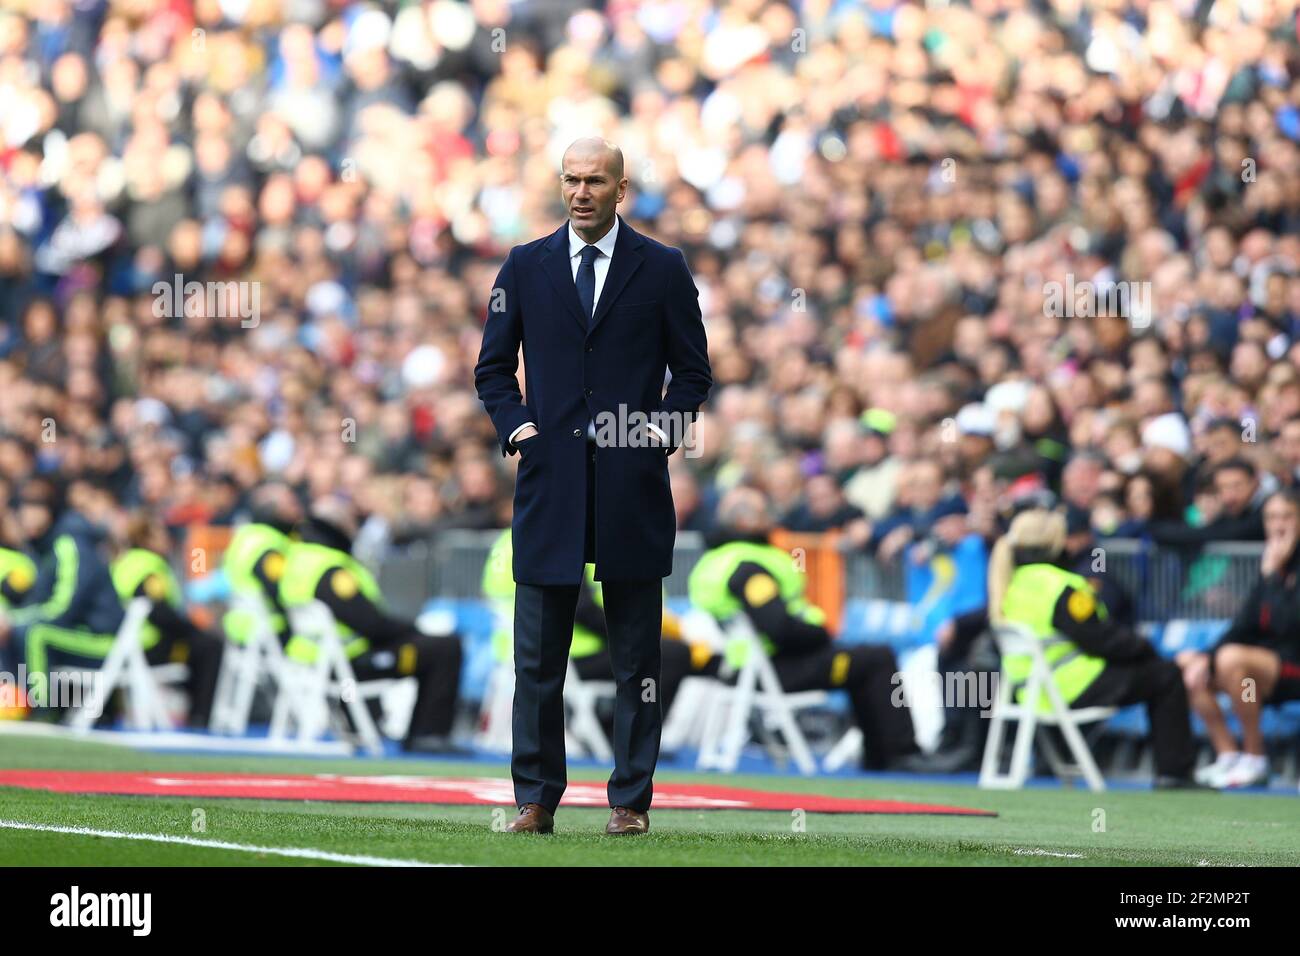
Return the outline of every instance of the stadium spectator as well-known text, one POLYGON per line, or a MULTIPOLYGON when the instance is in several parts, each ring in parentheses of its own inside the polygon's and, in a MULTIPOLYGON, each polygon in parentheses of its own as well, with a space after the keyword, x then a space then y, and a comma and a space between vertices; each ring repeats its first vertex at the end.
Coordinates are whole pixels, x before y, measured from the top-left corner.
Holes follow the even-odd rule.
POLYGON ((1264 505, 1266 544, 1260 567, 1260 579, 1217 644, 1207 652, 1183 651, 1177 657, 1194 711, 1204 720, 1217 759, 1197 772, 1198 780, 1216 788, 1248 787, 1267 783, 1269 775, 1268 757, 1260 727, 1260 705, 1300 699, 1300 547, 1300 498, 1294 491, 1278 491, 1264 505), (1241 726, 1241 746, 1227 726, 1217 700, 1217 692, 1225 693, 1241 726))
POLYGON ((1151 528, 1151 535, 1158 543, 1179 546, 1197 546, 1208 542, 1233 540, 1250 541, 1264 540, 1264 531, 1259 502, 1259 484, 1254 466, 1242 458, 1232 458, 1218 465, 1211 473, 1205 495, 1198 496, 1198 505, 1203 523, 1199 526, 1189 526, 1179 522, 1156 523, 1151 528))

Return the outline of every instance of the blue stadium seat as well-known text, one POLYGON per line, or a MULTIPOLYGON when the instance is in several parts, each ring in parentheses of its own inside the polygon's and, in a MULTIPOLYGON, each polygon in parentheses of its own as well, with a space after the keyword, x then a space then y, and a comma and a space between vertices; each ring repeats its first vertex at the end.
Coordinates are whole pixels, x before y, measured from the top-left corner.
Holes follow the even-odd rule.
POLYGON ((867 643, 887 644, 900 654, 926 643, 924 639, 919 637, 913 625, 913 609, 907 602, 872 599, 849 599, 845 605, 839 639, 848 644, 867 643))

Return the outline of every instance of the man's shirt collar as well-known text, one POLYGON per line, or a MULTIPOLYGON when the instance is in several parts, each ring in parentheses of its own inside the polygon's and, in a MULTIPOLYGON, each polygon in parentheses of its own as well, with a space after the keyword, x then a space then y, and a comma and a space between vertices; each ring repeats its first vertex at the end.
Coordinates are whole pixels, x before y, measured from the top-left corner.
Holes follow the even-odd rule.
MULTIPOLYGON (((619 228, 619 217, 616 213, 613 224, 604 236, 594 244, 605 257, 612 260, 612 254, 614 250, 617 235, 619 228)), ((575 231, 571 221, 568 226, 570 258, 576 257, 587 243, 575 231)))

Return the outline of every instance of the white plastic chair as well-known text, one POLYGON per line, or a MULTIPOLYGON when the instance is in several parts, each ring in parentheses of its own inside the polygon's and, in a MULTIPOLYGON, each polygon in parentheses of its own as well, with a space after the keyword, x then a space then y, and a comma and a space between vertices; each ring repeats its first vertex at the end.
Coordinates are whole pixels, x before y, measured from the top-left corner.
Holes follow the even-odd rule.
POLYGON ((97 700, 98 707, 81 706, 68 719, 70 728, 83 733, 91 730, 117 688, 122 688, 126 694, 126 723, 130 729, 140 731, 173 731, 175 726, 163 703, 159 685, 182 683, 189 674, 184 664, 169 664, 153 667, 148 662, 141 641, 142 630, 152 609, 152 603, 147 597, 134 597, 126 604, 124 617, 109 651, 99 669, 76 669, 82 681, 84 702, 87 691, 97 700))
MULTIPOLYGON (((800 710, 825 705, 829 697, 825 691, 785 692, 764 647, 747 616, 741 611, 727 623, 726 632, 729 637, 744 639, 749 645, 746 662, 737 675, 734 686, 721 684, 714 693, 712 703, 705 714, 701 745, 696 769, 734 772, 749 736, 750 717, 757 712, 765 728, 768 724, 780 732, 793 762, 802 774, 811 775, 817 772, 816 762, 794 715, 800 710)), ((772 749, 770 740, 765 740, 765 745, 772 749)))
POLYGON ((284 661, 283 651, 272 623, 270 613, 264 601, 258 597, 239 595, 232 602, 232 607, 248 614, 255 623, 244 645, 227 639, 214 698, 210 729, 214 733, 241 737, 246 734, 255 692, 264 677, 268 677, 278 690, 284 661))
POLYGON ((1065 703, 1053 679, 1042 641, 1026 628, 1010 623, 995 626, 993 633, 1003 659, 1010 655, 1027 655, 1032 664, 1024 686, 1023 703, 1015 701, 1012 683, 1002 671, 991 717, 992 721, 983 756, 979 786, 986 789, 1021 789, 1028 778, 1034 740, 1040 727, 1058 726, 1075 761, 1067 762, 1047 733, 1038 737, 1053 773, 1064 780, 1082 777, 1093 792, 1105 791, 1105 782, 1080 731, 1080 725, 1107 719, 1117 713, 1117 708, 1106 706, 1071 709, 1065 703), (1007 722, 1018 722, 1009 767, 1005 772, 998 769, 1007 722), (1039 699, 1043 693, 1049 702, 1050 713, 1039 711, 1039 699))
POLYGON ((313 601, 287 610, 293 634, 314 640, 317 646, 317 659, 310 665, 284 658, 280 671, 281 678, 273 710, 269 739, 276 742, 308 744, 319 739, 329 727, 332 706, 336 702, 348 712, 362 749, 373 755, 383 755, 382 738, 366 704, 367 699, 381 696, 396 683, 396 678, 359 682, 346 655, 332 612, 321 602, 313 601))

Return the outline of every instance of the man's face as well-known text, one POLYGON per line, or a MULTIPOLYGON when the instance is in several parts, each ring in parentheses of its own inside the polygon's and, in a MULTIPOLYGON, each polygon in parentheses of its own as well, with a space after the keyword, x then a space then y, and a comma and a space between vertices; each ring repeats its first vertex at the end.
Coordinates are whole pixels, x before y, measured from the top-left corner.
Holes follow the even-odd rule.
POLYGON ((1068 464, 1064 470, 1062 478, 1062 496, 1069 502, 1083 508, 1089 508, 1099 489, 1101 470, 1099 463, 1086 459, 1076 459, 1068 464))
POLYGON ((302 507, 297 498, 288 487, 282 487, 277 490, 274 500, 275 511, 283 521, 290 525, 296 524, 302 520, 304 516, 302 507))
POLYGON ((927 461, 915 464, 908 477, 911 483, 911 498, 913 507, 919 510, 927 510, 935 506, 941 495, 943 483, 942 474, 937 465, 927 461))
POLYGON ((1215 490, 1221 507, 1226 514, 1235 516, 1244 512, 1250 502, 1255 490, 1255 480, 1245 472, 1233 468, 1217 472, 1214 479, 1215 490))
POLYGON ((1277 448, 1291 469, 1300 468, 1300 422, 1288 422, 1282 429, 1277 448))
POLYGON ((815 515, 824 516, 832 514, 840 505, 840 499, 838 487, 832 478, 828 476, 818 476, 808 482, 806 494, 810 509, 815 515))
POLYGON ((1272 540, 1288 538, 1295 539, 1300 528, 1300 516, 1289 502, 1279 497, 1274 497, 1264 506, 1263 515, 1266 538, 1272 540))
POLYGON ((615 156, 607 151, 592 152, 572 151, 564 157, 561 179, 562 197, 571 222, 575 230, 581 234, 586 231, 601 236, 614 219, 616 205, 622 200, 628 184, 627 177, 619 179, 614 168, 615 156))
POLYGON ((1239 451, 1238 435, 1235 429, 1219 427, 1206 434, 1205 451, 1206 460, 1213 464, 1225 461, 1239 451))
POLYGON ((20 505, 17 514, 21 533, 26 541, 31 542, 39 538, 49 529, 52 519, 50 510, 42 504, 31 502, 25 502, 20 505))

